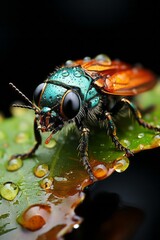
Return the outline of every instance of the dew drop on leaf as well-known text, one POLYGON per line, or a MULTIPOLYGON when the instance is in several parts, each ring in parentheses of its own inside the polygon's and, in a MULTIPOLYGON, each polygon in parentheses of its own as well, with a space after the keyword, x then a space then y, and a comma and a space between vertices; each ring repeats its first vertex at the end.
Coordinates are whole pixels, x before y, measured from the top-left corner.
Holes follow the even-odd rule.
POLYGON ((45 189, 48 190, 46 189, 51 189, 53 186, 53 178, 51 177, 47 177, 43 179, 40 183, 41 188, 45 189))
POLYGON ((34 172, 35 176, 40 178, 45 176, 49 171, 48 166, 47 164, 41 164, 37 166, 36 166, 34 170, 34 172))
POLYGON ((107 168, 102 164, 98 164, 98 165, 93 167, 93 171, 94 175, 97 179, 101 179, 106 177, 108 172, 107 168))
POLYGON ((11 160, 7 162, 7 170, 10 171, 15 171, 22 167, 23 163, 23 161, 19 158, 13 158, 15 159, 11 159, 11 160))
POLYGON ((130 145, 131 144, 129 140, 125 139, 124 139, 122 140, 121 141, 122 145, 125 147, 129 147, 130 145))
POLYGON ((17 218, 17 222, 22 226, 27 229, 33 231, 35 231, 43 227, 46 223, 50 215, 51 211, 51 207, 49 205, 41 204, 36 204, 31 206, 27 209, 17 218))
POLYGON ((56 142, 55 139, 51 139, 49 143, 45 144, 45 147, 49 149, 52 148, 54 148, 56 146, 56 142))
POLYGON ((128 168, 129 164, 129 159, 127 157, 123 156, 123 157, 116 160, 114 167, 115 171, 120 173, 124 171, 128 168))
POLYGON ((144 133, 139 133, 138 136, 139 140, 140 139, 144 137, 144 133))
POLYGON ((3 184, 0 190, 0 193, 3 198, 10 201, 14 200, 14 199, 17 195, 19 191, 19 189, 17 185, 15 183, 11 182, 7 182, 3 184))

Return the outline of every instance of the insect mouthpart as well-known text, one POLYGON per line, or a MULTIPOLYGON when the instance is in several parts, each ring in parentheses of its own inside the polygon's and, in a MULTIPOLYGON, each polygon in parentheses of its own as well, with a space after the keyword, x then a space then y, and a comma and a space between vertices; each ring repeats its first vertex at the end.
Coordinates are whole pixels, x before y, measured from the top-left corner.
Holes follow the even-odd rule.
POLYGON ((63 127, 63 125, 64 125, 62 120, 58 114, 49 108, 47 107, 46 107, 42 109, 39 114, 36 115, 36 119, 38 124, 38 129, 42 131, 43 132, 47 132, 51 131, 55 133, 63 127))

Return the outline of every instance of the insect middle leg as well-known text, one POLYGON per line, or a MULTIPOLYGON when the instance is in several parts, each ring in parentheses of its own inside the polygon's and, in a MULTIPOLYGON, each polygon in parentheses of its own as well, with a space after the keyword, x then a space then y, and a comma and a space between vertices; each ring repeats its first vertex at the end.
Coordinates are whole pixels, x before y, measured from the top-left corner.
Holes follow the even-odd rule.
POLYGON ((107 121, 107 125, 110 137, 111 137, 112 141, 115 145, 115 147, 119 149, 120 150, 125 152, 127 157, 133 156, 133 152, 129 149, 123 146, 120 142, 117 136, 115 123, 114 122, 112 118, 111 113, 107 112, 105 112, 105 116, 107 121))
POLYGON ((81 135, 79 147, 80 161, 81 159, 82 163, 90 177, 91 181, 94 181, 95 179, 95 178, 92 171, 89 161, 88 152, 88 148, 89 132, 90 132, 88 128, 83 127, 81 130, 81 135))
POLYGON ((36 142, 32 149, 29 151, 23 154, 18 154, 11 156, 10 160, 15 158, 19 158, 24 159, 31 157, 35 152, 41 144, 42 142, 42 140, 39 130, 37 129, 38 125, 37 127, 37 122, 35 118, 34 123, 34 134, 36 142))

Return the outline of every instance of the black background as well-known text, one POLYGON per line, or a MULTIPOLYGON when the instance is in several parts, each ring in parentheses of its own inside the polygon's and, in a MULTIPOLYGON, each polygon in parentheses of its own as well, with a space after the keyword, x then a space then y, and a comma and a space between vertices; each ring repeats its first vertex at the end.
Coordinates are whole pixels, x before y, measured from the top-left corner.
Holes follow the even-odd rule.
POLYGON ((0 12, 0 80, 1 84, 0 91, 0 110, 7 114, 9 106, 14 100, 19 98, 7 84, 11 81, 18 87, 31 99, 33 91, 39 83, 45 80, 49 73, 53 71, 55 67, 60 65, 69 59, 76 59, 88 56, 94 57, 100 53, 104 53, 108 55, 113 59, 117 58, 130 63, 140 63, 146 67, 150 68, 158 74, 160 74, 160 39, 159 35, 160 25, 159 15, 160 9, 160 3, 152 1, 134 0, 83 0, 79 1, 71 0, 21 1, 17 0, 13 1, 1 1, 0 12))
MULTIPOLYGON (((100 53, 104 53, 108 55, 113 59, 117 58, 130 63, 140 63, 146 67, 152 69, 156 74, 160 75, 160 3, 156 1, 130 0, 78 0, 67 0, 23 1, 1 1, 0 12, 0 100, 0 110, 7 116, 9 116, 9 107, 12 102, 21 98, 7 85, 11 81, 31 99, 34 90, 39 83, 45 80, 49 73, 53 71, 55 67, 60 65, 69 59, 76 59, 88 56, 93 57, 100 53)), ((115 175, 99 184, 98 189, 118 193, 124 203, 142 208, 146 216, 140 230, 134 239, 143 239, 147 240, 154 239, 158 239, 159 217, 160 211, 158 207, 160 200, 158 192, 160 191, 159 187, 160 175, 159 151, 150 151, 139 156, 137 160, 132 161, 131 166, 127 172, 120 175, 115 175)))

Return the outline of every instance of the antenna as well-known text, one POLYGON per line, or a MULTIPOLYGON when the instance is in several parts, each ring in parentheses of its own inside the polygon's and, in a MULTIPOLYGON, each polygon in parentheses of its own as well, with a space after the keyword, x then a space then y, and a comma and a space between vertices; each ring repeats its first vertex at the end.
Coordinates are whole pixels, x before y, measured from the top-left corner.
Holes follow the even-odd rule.
POLYGON ((39 111, 39 108, 34 104, 20 91, 13 83, 9 83, 9 85, 23 97, 31 106, 24 105, 18 104, 13 104, 13 107, 28 108, 28 109, 37 110, 39 111))

